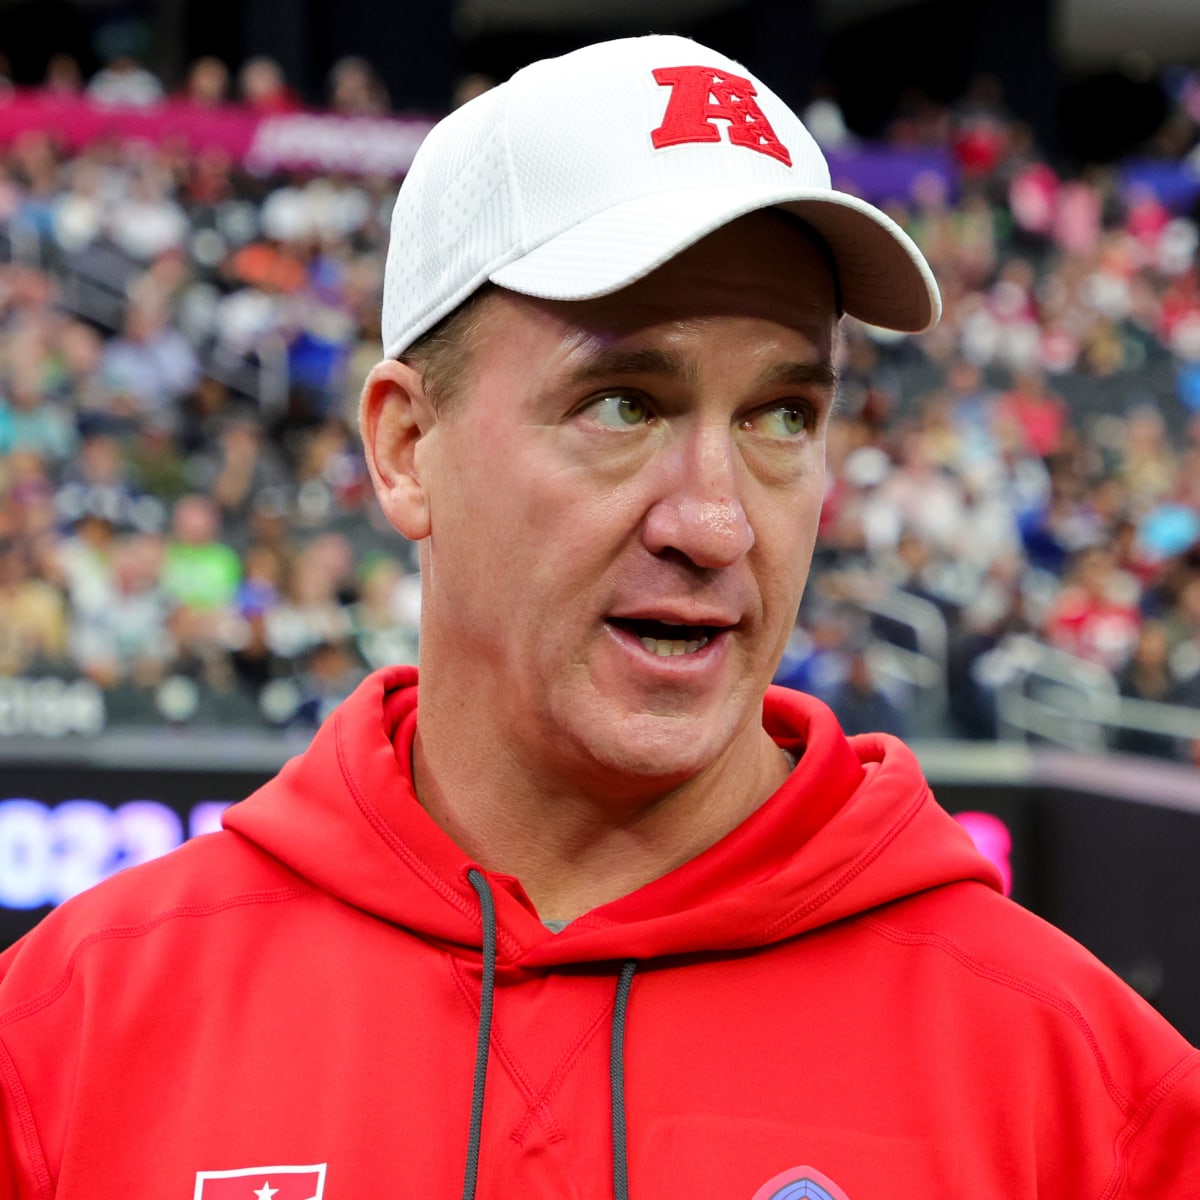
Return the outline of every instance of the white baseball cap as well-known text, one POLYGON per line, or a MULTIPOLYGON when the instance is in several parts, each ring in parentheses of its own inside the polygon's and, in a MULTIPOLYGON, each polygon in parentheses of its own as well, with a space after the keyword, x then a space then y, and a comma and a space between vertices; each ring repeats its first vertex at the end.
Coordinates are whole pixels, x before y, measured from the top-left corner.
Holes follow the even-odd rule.
POLYGON ((938 322, 940 295, 927 261, 907 234, 878 208, 831 186, 829 167, 814 139, 784 102, 737 63, 684 37, 652 35, 595 44, 558 58, 537 61, 436 124, 419 148, 395 204, 385 276, 382 329, 385 356, 395 358, 487 281, 516 292, 553 300, 582 300, 615 292, 649 273, 717 228, 754 210, 777 206, 800 217, 825 239, 835 264, 844 312, 876 326, 907 332, 924 331, 938 322))

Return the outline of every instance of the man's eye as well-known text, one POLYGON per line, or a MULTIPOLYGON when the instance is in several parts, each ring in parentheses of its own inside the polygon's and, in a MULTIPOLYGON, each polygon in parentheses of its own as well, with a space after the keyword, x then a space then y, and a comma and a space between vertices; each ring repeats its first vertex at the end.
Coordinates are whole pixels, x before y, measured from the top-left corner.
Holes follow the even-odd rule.
POLYGON ((647 400, 635 394, 616 394, 600 398, 592 404, 591 411, 600 424, 615 428, 625 428, 643 424, 651 419, 652 413, 647 400))
POLYGON ((809 431, 811 424, 811 414, 805 406, 797 404, 782 404, 763 411, 748 420, 746 426, 768 436, 787 439, 798 437, 809 431))

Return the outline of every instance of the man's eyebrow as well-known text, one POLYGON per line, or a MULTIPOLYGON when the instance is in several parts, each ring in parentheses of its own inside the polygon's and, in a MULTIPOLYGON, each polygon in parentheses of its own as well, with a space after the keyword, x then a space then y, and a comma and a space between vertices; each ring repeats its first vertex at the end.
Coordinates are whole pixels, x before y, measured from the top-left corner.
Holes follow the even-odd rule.
POLYGON ((836 369, 829 362, 785 362, 768 368, 759 378, 759 383, 763 386, 771 386, 779 384, 801 387, 816 386, 832 391, 836 390, 838 381, 836 369))
POLYGON ((697 375, 696 364, 678 353, 660 348, 624 349, 612 347, 598 350, 571 373, 568 382, 574 386, 601 382, 615 377, 645 375, 671 376, 687 382, 695 382, 697 375))

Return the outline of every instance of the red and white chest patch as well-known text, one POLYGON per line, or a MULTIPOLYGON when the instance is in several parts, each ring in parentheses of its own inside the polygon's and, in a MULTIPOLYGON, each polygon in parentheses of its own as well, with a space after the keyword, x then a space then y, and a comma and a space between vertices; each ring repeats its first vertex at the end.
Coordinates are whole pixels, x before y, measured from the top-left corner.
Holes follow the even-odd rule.
POLYGON ((318 1165, 253 1167, 221 1171, 197 1171, 193 1200, 322 1200, 327 1163, 318 1165))

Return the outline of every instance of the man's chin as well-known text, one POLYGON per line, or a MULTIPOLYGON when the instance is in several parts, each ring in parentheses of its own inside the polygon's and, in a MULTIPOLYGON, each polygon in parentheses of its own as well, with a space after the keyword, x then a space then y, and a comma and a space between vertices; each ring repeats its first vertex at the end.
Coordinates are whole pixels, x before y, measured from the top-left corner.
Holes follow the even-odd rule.
POLYGON ((608 729, 591 728, 583 742, 584 748, 599 770, 615 781, 625 778, 638 790, 672 790, 703 774, 727 751, 733 738, 733 729, 714 727, 713 722, 690 715, 644 713, 627 714, 608 729))

